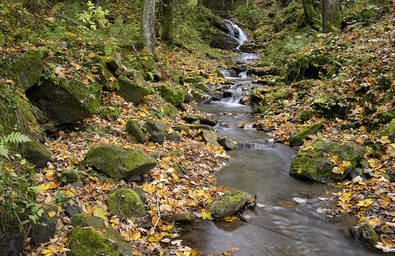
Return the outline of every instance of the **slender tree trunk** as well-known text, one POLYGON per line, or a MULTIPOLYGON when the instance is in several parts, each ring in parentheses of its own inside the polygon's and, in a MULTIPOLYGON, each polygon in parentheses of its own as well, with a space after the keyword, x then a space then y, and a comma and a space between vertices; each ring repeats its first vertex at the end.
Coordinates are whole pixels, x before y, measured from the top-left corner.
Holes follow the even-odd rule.
POLYGON ((305 18, 308 24, 311 26, 314 24, 313 20, 316 15, 317 15, 315 9, 314 10, 313 0, 303 0, 303 5, 305 18))
POLYGON ((322 0, 322 24, 323 32, 330 32, 339 29, 341 24, 341 20, 339 8, 339 4, 338 0, 322 0))
POLYGON ((175 3, 176 0, 163 0, 163 14, 162 25, 163 31, 162 38, 163 40, 168 42, 169 43, 174 43, 174 29, 176 24, 174 22, 174 14, 175 10, 174 9, 176 8, 175 3))
POLYGON ((144 0, 144 4, 142 22, 142 38, 144 46, 148 49, 153 53, 154 53, 155 41, 155 0, 144 0))

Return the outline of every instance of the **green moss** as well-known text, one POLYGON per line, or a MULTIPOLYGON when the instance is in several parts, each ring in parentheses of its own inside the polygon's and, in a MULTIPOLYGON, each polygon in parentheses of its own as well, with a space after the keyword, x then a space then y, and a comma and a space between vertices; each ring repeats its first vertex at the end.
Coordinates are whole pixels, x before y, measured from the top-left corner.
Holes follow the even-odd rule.
POLYGON ((106 144, 95 147, 89 151, 85 159, 85 165, 93 167, 105 173, 111 177, 117 179, 122 179, 134 175, 141 175, 145 173, 151 169, 156 166, 156 161, 152 158, 143 152, 139 150, 134 149, 128 150, 123 149, 121 146, 106 144))
POLYGON ((393 118, 389 124, 387 130, 386 134, 390 135, 390 136, 394 134, 395 132, 395 118, 393 118))
POLYGON ((273 98, 276 100, 283 99, 287 99, 291 98, 293 94, 293 90, 291 89, 281 88, 283 89, 281 89, 277 91, 273 94, 273 98))
POLYGON ((31 141, 22 144, 22 154, 26 159, 40 168, 45 167, 51 156, 51 152, 43 145, 40 143, 36 141, 31 141))
POLYGON ((311 119, 314 115, 314 110, 311 108, 305 111, 300 112, 299 117, 298 115, 298 119, 299 119, 301 123, 303 123, 311 119))
POLYGON ((291 146, 298 146, 303 144, 304 139, 305 139, 310 135, 314 134, 319 131, 322 126, 322 122, 317 122, 303 129, 290 137, 290 141, 289 141, 291 146))
POLYGON ((119 252, 116 248, 116 244, 110 241, 103 238, 96 232, 91 228, 73 228, 70 235, 68 248, 71 250, 70 255, 75 256, 93 256, 100 255, 119 256, 119 252))
POLYGON ((121 188, 111 192, 107 200, 110 213, 116 215, 119 217, 128 217, 126 218, 135 217, 140 217, 144 215, 145 211, 144 205, 141 201, 139 196, 133 189, 121 188))
POLYGON ((159 90, 159 92, 162 98, 166 100, 168 102, 175 106, 177 106, 184 102, 185 98, 185 93, 183 90, 174 88, 166 84, 162 84, 159 90))
POLYGON ((31 51, 33 52, 28 52, 17 58, 10 64, 10 68, 11 76, 14 80, 16 82, 16 86, 24 90, 25 90, 33 86, 40 78, 42 74, 44 66, 43 63, 43 57, 41 53, 37 51, 31 51))
POLYGON ((121 114, 121 112, 117 107, 109 106, 107 107, 101 107, 99 111, 99 114, 104 118, 115 120, 118 119, 121 114))
POLYGON ((121 76, 118 80, 120 88, 119 89, 118 94, 123 97, 126 101, 137 103, 141 103, 146 95, 153 94, 154 92, 152 88, 148 88, 142 84, 144 83, 139 80, 136 80, 135 82, 123 76, 121 76))
POLYGON ((101 88, 98 84, 94 84, 89 87, 87 87, 81 84, 71 84, 62 79, 54 78, 42 80, 40 85, 35 86, 29 89, 26 93, 29 99, 37 105, 48 117, 50 119, 54 121, 56 125, 75 123, 75 122, 91 116, 96 112, 100 104, 101 88))
POLYGON ((251 198, 251 195, 245 192, 244 192, 237 190, 233 190, 235 191, 225 193, 225 194, 214 199, 214 201, 208 206, 208 210, 212 215, 215 218, 222 218, 233 215, 245 205, 247 201, 251 198))
POLYGON ((305 151, 300 151, 291 162, 290 174, 292 175, 319 181, 333 180, 336 181, 343 180, 346 176, 357 168, 361 163, 365 149, 362 147, 350 144, 344 144, 333 142, 318 141, 311 146, 311 148, 305 151), (335 156, 338 156, 338 161, 350 161, 351 166, 344 168, 344 172, 338 174, 331 172, 335 166, 334 164, 330 159, 335 156))
POLYGON ((377 234, 373 228, 368 224, 364 224, 361 228, 361 237, 365 242, 369 244, 369 246, 373 247, 378 243, 379 239, 378 235, 377 234))
POLYGON ((145 135, 142 131, 139 124, 136 121, 132 120, 128 120, 126 126, 126 130, 129 135, 133 137, 134 141, 138 142, 139 143, 145 143, 147 140, 145 135))

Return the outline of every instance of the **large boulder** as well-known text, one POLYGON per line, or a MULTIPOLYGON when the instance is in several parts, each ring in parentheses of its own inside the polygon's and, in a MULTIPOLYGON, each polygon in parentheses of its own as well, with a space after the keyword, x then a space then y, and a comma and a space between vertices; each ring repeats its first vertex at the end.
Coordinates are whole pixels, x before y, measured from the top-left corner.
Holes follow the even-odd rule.
POLYGON ((51 120, 57 125, 71 124, 93 115, 100 105, 101 86, 94 84, 89 87, 87 87, 81 84, 72 84, 63 79, 43 79, 39 84, 34 86, 26 91, 26 94, 30 101, 37 105, 47 116, 51 120))
POLYGON ((232 216, 233 215, 243 207, 251 197, 252 196, 248 193, 237 190, 233 190, 235 191, 225 193, 225 194, 214 199, 214 201, 208 206, 208 210, 214 218, 219 219, 224 218, 228 216, 232 216))
POLYGON ((322 126, 322 122, 317 122, 303 129, 290 137, 290 146, 293 146, 291 147, 302 145, 304 140, 305 139, 310 135, 317 133, 320 130, 322 126))
POLYGON ((127 150, 120 146, 107 144, 103 144, 91 149, 88 153, 85 159, 85 164, 92 167, 105 173, 109 176, 115 179, 121 179, 125 178, 129 176, 137 175, 141 175, 145 173, 156 166, 156 160, 146 154, 140 150, 134 149, 127 150))
POLYGON ((35 165, 35 166, 40 168, 45 167, 51 156, 51 152, 43 145, 40 143, 36 141, 28 141, 30 142, 26 142, 21 145, 23 157, 27 159, 27 160, 35 165))
POLYGON ((178 106, 182 104, 180 103, 183 103, 185 99, 185 94, 184 90, 175 88, 170 86, 166 84, 162 84, 159 90, 159 92, 162 98, 166 100, 168 102, 175 106, 178 106))
POLYGON ((221 31, 218 31, 218 32, 212 35, 212 38, 210 42, 210 46, 216 48, 228 50, 231 49, 235 49, 238 47, 239 43, 236 39, 221 31))
POLYGON ((25 53, 21 56, 13 60, 10 65, 10 75, 13 79, 16 84, 16 86, 24 90, 25 90, 33 86, 39 80, 42 75, 43 70, 44 66, 43 61, 43 57, 41 53, 37 51, 33 51, 25 53))
POLYGON ((142 202, 138 193, 132 189, 126 188, 121 188, 111 192, 107 200, 108 205, 110 213, 118 216, 119 217, 128 217, 126 218, 135 217, 140 217, 144 215, 145 211, 144 205, 142 202))
POLYGON ((218 142, 218 136, 216 132, 215 131, 203 130, 202 131, 200 134, 200 135, 205 142, 214 146, 218 146, 219 148, 220 144, 218 142))
POLYGON ((91 256, 102 255, 117 256, 121 255, 126 256, 132 256, 131 247, 129 243, 127 243, 117 230, 105 226, 104 222, 99 218, 91 217, 84 213, 83 213, 72 216, 71 220, 73 228, 69 235, 68 244, 70 251, 67 255, 76 256, 91 256))
POLYGON ((124 76, 119 76, 118 81, 119 87, 118 94, 122 97, 127 101, 132 102, 138 104, 142 102, 145 96, 149 95, 154 93, 154 90, 147 85, 141 81, 137 79, 138 80, 133 81, 128 78, 124 76))
POLYGON ((179 141, 180 137, 177 132, 170 132, 169 134, 169 128, 162 122, 158 121, 148 120, 144 125, 143 127, 145 130, 151 137, 154 141, 159 143, 162 144, 165 138, 172 141, 179 141))
POLYGON ((309 149, 300 151, 291 162, 290 174, 294 176, 311 179, 317 181, 325 181, 330 180, 335 181, 339 181, 344 179, 360 165, 365 151, 363 147, 350 144, 332 142, 318 141, 312 145, 309 149))

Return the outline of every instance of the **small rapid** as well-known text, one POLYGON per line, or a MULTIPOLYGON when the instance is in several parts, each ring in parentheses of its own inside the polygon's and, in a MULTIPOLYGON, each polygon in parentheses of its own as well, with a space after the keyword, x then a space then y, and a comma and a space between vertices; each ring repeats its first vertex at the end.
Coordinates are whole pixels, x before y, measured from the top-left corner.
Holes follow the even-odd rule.
MULTIPOLYGON (((306 255, 329 256, 357 256, 374 255, 361 244, 350 236, 348 229, 351 225, 346 218, 330 221, 323 214, 327 208, 333 207, 332 203, 326 198, 326 191, 335 191, 336 188, 323 184, 309 182, 296 179, 289 175, 289 167, 295 151, 290 147, 277 143, 265 133, 254 129, 250 126, 255 120, 251 107, 242 104, 241 99, 249 94, 251 89, 262 85, 253 84, 253 80, 243 68, 254 63, 258 56, 253 53, 245 53, 241 52, 238 60, 242 71, 236 72, 231 72, 225 69, 220 70, 227 81, 226 85, 219 94, 223 98, 205 102, 196 106, 202 111, 211 114, 217 119, 218 124, 215 128, 219 135, 229 137, 237 141, 237 148, 229 153, 233 160, 216 175, 217 182, 230 188, 246 191, 257 196, 257 208, 244 211, 241 215, 241 219, 230 223, 222 221, 205 221, 183 225, 183 238, 191 247, 199 249, 206 255, 222 252, 233 248, 234 255, 247 256, 299 256, 306 255), (244 128, 240 128, 240 123, 245 123, 244 128)), ((229 34, 240 42, 238 49, 248 38, 244 31, 237 25, 229 20, 224 20, 229 30, 229 34)))

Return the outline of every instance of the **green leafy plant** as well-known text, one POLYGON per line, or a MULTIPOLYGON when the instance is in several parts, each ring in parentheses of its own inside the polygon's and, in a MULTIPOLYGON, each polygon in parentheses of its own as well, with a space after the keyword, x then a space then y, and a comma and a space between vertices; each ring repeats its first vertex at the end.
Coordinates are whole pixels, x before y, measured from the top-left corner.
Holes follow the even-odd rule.
POLYGON ((18 132, 13 132, 7 136, 1 136, 0 139, 0 156, 7 158, 8 158, 9 153, 8 146, 11 143, 15 143, 13 144, 27 142, 31 141, 27 136, 22 134, 18 132))
POLYGON ((94 4, 90 1, 88 1, 87 5, 88 9, 87 11, 85 10, 79 15, 79 19, 83 22, 91 29, 95 30, 98 28, 96 27, 104 28, 108 23, 108 19, 107 21, 106 16, 107 14, 108 16, 109 12, 108 10, 103 10, 101 6, 100 6, 96 8, 94 4))

